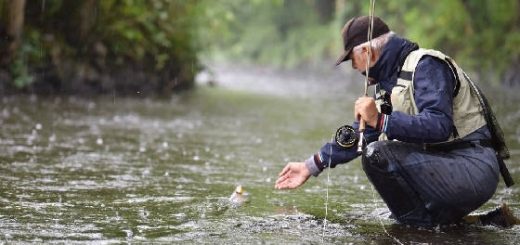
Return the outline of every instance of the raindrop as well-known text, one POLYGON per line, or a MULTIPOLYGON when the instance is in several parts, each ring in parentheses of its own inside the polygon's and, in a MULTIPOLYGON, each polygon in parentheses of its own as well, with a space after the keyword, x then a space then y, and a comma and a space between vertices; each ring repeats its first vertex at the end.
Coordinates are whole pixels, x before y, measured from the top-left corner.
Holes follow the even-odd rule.
POLYGON ((143 170, 142 174, 143 178, 144 176, 148 176, 150 174, 150 170, 148 169, 144 169, 146 170, 143 170))
POLYGON ((139 210, 139 215, 141 218, 146 220, 148 218, 149 214, 144 208, 139 210))
POLYGON ((32 132, 27 139, 27 145, 32 145, 34 140, 38 137, 37 136, 36 130, 32 130, 32 132))
POLYGON ((267 167, 263 166, 265 167, 262 167, 262 171, 265 172, 267 171, 267 167))
POLYGON ((97 105, 93 102, 89 102, 87 106, 87 109, 90 110, 94 109, 96 106, 97 105))
POLYGON ((174 214, 173 216, 180 220, 185 218, 186 216, 186 214, 184 213, 176 213, 178 214, 174 214))
POLYGON ((6 108, 5 107, 2 111, 2 116, 5 118, 9 118, 10 117, 10 113, 8 109, 6 108))
POLYGON ((162 145, 163 148, 168 148, 169 145, 168 142, 163 142, 162 145))
POLYGON ((146 148, 144 146, 140 146, 139 151, 140 152, 142 153, 146 151, 146 148))
POLYGON ((38 130, 41 130, 42 129, 42 125, 39 123, 37 123, 35 127, 37 131, 38 130))
POLYGON ((103 143, 103 139, 101 138, 97 138, 96 143, 98 145, 102 145, 103 143))
POLYGON ((128 230, 123 230, 125 233, 126 231, 127 239, 131 239, 133 237, 133 233, 130 229, 128 230))
POLYGON ((169 176, 169 172, 168 171, 164 173, 164 176, 169 176))
POLYGON ((224 159, 227 160, 232 160, 230 159, 234 158, 234 156, 230 154, 231 155, 228 155, 224 156, 224 159))
POLYGON ((196 155, 193 157, 194 162, 195 161, 199 161, 200 159, 200 157, 196 155))
POLYGON ((49 142, 55 142, 56 140, 56 136, 57 135, 53 134, 49 137, 49 142))

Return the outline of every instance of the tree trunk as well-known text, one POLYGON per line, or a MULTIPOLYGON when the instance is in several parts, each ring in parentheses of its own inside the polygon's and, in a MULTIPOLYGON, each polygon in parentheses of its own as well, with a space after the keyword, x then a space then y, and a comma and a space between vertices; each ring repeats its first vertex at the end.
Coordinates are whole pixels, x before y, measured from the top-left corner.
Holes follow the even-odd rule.
POLYGON ((87 38, 95 24, 97 16, 97 14, 98 0, 85 0, 82 5, 81 9, 80 10, 79 33, 80 40, 85 40, 83 39, 87 38))
POLYGON ((319 17, 321 23, 324 24, 329 23, 334 18, 336 1, 334 0, 315 0, 315 4, 314 5, 319 17))
POLYGON ((71 45, 81 50, 92 42, 90 33, 96 23, 97 17, 98 0, 88 0, 74 1, 68 0, 70 1, 64 1, 59 14, 63 19, 67 20, 67 22, 61 24, 61 28, 65 35, 67 42, 71 45))
POLYGON ((5 29, 2 34, 2 38, 5 42, 5 45, 0 46, 0 59, 1 66, 7 66, 12 60, 15 56, 17 50, 20 45, 21 41, 21 36, 23 28, 24 20, 24 12, 26 1, 24 0, 8 0, 6 3, 5 8, 7 12, 7 18, 5 21, 5 29))
POLYGON ((504 74, 502 83, 507 86, 510 87, 514 87, 519 88, 520 86, 520 70, 519 72, 518 68, 520 65, 520 57, 517 57, 513 59, 509 68, 504 74))

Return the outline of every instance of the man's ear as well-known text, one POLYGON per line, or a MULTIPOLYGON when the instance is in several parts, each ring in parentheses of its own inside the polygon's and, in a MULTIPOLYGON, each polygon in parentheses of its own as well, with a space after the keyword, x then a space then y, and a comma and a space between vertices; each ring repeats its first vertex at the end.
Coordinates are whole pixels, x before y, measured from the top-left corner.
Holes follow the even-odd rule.
POLYGON ((365 45, 364 45, 360 48, 362 49, 362 53, 366 55, 367 52, 369 52, 369 46, 365 45))
POLYGON ((373 62, 374 64, 377 58, 376 55, 374 51, 370 46, 366 45, 367 46, 362 46, 362 51, 365 55, 368 54, 370 58, 370 62, 372 63, 373 66, 373 62))
POLYGON ((374 63, 375 65, 375 61, 376 62, 378 58, 376 53, 373 48, 369 48, 371 49, 370 56, 370 60, 373 66, 374 63))

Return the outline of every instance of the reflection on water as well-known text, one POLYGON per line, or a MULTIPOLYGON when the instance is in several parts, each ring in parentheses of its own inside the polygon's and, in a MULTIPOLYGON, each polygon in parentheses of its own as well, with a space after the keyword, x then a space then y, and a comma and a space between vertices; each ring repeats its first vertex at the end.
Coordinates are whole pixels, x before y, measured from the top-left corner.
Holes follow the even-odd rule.
MULTIPOLYGON (((34 97, 5 97, 0 102, 0 242, 74 242, 91 241, 111 243, 149 241, 162 242, 245 243, 316 243, 393 244, 398 240, 403 243, 482 244, 516 244, 519 228, 500 230, 488 227, 472 227, 430 230, 419 230, 394 224, 388 217, 385 205, 373 191, 357 161, 337 168, 330 174, 328 220, 325 232, 323 226, 326 178, 312 178, 302 189, 291 191, 273 190, 274 180, 286 161, 303 159, 316 150, 330 137, 336 127, 351 120, 351 104, 358 89, 350 89, 340 84, 327 96, 332 81, 322 81, 322 85, 291 83, 296 96, 291 96, 291 92, 268 94, 255 91, 230 89, 228 80, 224 87, 209 88, 202 86, 197 91, 174 96, 170 99, 115 98, 111 97, 93 99, 68 97, 50 98, 34 97), (249 201, 241 207, 230 209, 229 196, 238 184, 249 192, 249 201), (314 96, 303 93, 309 87, 313 88, 314 96)), ((519 109, 514 100, 499 99, 498 118, 504 122, 513 157, 511 168, 514 178, 519 176, 520 145, 519 109)), ((518 187, 506 190, 501 183, 499 191, 482 210, 490 209, 505 200, 515 210, 520 209, 518 187)), ((227 79, 247 78, 244 74, 227 75, 227 79)))

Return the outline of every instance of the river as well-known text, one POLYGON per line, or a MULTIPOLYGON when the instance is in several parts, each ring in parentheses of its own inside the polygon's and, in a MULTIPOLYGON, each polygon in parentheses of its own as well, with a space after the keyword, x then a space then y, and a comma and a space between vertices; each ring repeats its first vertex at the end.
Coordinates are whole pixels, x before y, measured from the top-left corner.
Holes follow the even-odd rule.
MULTIPOLYGON (((145 243, 248 243, 299 244, 303 243, 378 244, 519 244, 520 228, 502 229, 491 227, 456 227, 425 230, 398 225, 388 218, 386 206, 371 187, 357 160, 311 179, 299 190, 281 191, 273 188, 278 173, 287 161, 303 160, 319 149, 341 124, 352 122, 352 103, 361 90, 360 77, 332 69, 319 73, 293 73, 243 67, 224 66, 215 70, 216 87, 201 83, 196 90, 175 95, 169 98, 151 98, 108 96, 97 97, 45 96, 14 96, 1 98, 0 104, 0 243, 145 243), (227 200, 237 185, 242 185, 250 196, 250 201, 239 208, 230 207, 227 200), (327 223, 323 225, 328 192, 327 223)), ((490 95, 499 120, 504 127, 512 156, 508 162, 514 178, 518 180, 520 169, 520 99, 511 92, 499 93, 492 89, 490 95)), ((477 212, 489 211, 504 201, 518 214, 520 210, 519 184, 507 189, 501 181, 495 196, 477 212)))

